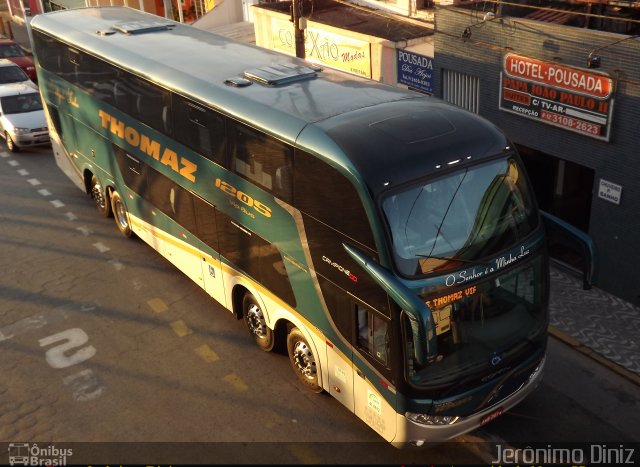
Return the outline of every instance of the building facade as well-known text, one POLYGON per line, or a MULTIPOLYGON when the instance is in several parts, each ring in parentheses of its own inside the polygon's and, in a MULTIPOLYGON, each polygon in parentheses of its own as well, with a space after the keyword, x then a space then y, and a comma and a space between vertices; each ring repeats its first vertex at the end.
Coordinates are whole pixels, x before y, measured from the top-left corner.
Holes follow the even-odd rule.
MULTIPOLYGON (((314 2, 303 2, 304 7, 300 15, 304 24, 305 58, 309 61, 367 78, 394 85, 398 84, 398 65, 403 59, 409 63, 412 73, 406 72, 406 86, 425 92, 432 92, 432 59, 434 50, 432 25, 416 21, 410 22, 408 18, 395 17, 373 10, 332 0, 314 0, 314 2)), ((296 56, 293 24, 291 20, 290 2, 272 2, 253 5, 256 45, 296 56)))
MULTIPOLYGON (((640 281, 634 269, 640 262, 640 250, 633 245, 640 236, 640 160, 635 154, 640 143, 640 42, 636 35, 637 21, 620 22, 576 8, 567 12, 544 7, 523 12, 509 3, 468 2, 450 6, 435 2, 435 35, 424 27, 402 37, 396 33, 404 28, 394 24, 398 17, 369 22, 367 31, 351 26, 355 10, 341 2, 330 7, 340 11, 322 15, 318 10, 308 24, 316 36, 324 31, 325 43, 340 37, 360 41, 358 46, 369 51, 368 62, 353 72, 383 82, 429 93, 481 115, 502 128, 518 148, 527 166, 540 207, 587 232, 595 240, 599 261, 598 286, 635 304, 640 303, 640 281), (430 84, 411 86, 411 80, 420 80, 415 76, 404 76, 403 69, 429 76, 430 84), (615 32, 606 32, 587 28, 590 23, 615 32)), ((278 42, 289 18, 286 2, 270 2, 254 15, 257 44, 269 48, 282 49, 278 42)), ((359 0, 353 3, 371 7, 382 5, 406 17, 405 28, 416 27, 415 18, 428 16, 425 10, 430 2, 359 0)), ((570 266, 581 267, 580 255, 561 243, 552 243, 552 256, 570 266)), ((607 14, 615 8, 609 4, 607 14)), ((291 47, 286 53, 296 53, 291 47)))
MULTIPOLYGON (((598 286, 636 304, 640 303, 640 279, 636 269, 640 261, 640 251, 635 244, 640 238, 640 99, 640 37, 493 14, 471 9, 448 7, 436 10, 435 61, 435 92, 437 96, 482 115, 503 129, 520 150, 529 171, 540 207, 584 230, 595 240, 599 255, 600 272, 597 281, 598 286)), ((572 265, 577 261, 565 248, 557 248, 554 255, 572 265)))

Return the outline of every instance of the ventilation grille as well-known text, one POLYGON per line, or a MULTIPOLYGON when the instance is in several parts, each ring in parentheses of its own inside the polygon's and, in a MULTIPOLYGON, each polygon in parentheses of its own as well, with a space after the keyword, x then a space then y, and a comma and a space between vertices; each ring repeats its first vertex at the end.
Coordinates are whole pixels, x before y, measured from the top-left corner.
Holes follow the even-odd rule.
POLYGON ((477 114, 479 111, 479 78, 475 76, 470 75, 450 70, 443 69, 443 99, 448 102, 477 114))

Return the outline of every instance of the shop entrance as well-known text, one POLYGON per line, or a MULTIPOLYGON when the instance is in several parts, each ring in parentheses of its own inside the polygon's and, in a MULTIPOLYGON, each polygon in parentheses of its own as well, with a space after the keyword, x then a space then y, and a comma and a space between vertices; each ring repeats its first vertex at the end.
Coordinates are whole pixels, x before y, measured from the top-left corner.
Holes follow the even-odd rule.
MULTIPOLYGON (((539 208, 558 217, 583 231, 588 232, 589 227, 594 177, 594 170, 523 146, 516 145, 529 174, 537 200, 539 208)), ((579 254, 561 241, 554 239, 550 244, 552 257, 577 268, 582 267, 581 259, 579 254)))

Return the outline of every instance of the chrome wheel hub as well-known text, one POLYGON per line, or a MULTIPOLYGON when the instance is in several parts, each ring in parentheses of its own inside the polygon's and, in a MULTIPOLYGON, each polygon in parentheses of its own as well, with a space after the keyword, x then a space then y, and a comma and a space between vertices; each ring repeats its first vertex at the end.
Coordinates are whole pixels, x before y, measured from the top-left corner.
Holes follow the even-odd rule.
POLYGON ((100 185, 95 184, 92 188, 92 192, 91 194, 97 207, 102 210, 105 208, 106 202, 105 198, 102 192, 100 185))
POLYGON ((246 312, 247 322, 250 330, 253 335, 259 338, 264 338, 266 335, 267 328, 265 319, 260 308, 255 304, 251 304, 248 308, 246 312))
POLYGON ((123 229, 128 227, 128 221, 126 216, 126 212, 122 203, 121 202, 117 202, 114 211, 114 213, 116 217, 118 222, 123 229))
POLYGON ((308 379, 314 381, 317 375, 316 363, 310 348, 304 341, 299 341, 295 343, 293 351, 293 358, 298 371, 308 379))

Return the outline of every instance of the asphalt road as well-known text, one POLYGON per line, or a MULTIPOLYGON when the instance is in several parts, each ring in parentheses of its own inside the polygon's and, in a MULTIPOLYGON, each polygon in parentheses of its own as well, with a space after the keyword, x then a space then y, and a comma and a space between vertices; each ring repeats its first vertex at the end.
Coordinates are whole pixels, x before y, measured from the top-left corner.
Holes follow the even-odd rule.
POLYGON ((53 442, 74 446, 73 463, 298 463, 429 464, 492 463, 498 449, 523 443, 542 443, 555 447, 574 442, 627 448, 640 439, 640 405, 636 386, 557 341, 551 339, 546 376, 540 388, 522 404, 475 433, 463 436, 451 443, 417 451, 399 451, 387 445, 371 429, 326 394, 311 394, 299 385, 285 355, 264 353, 255 346, 244 326, 154 250, 139 240, 121 237, 111 219, 100 217, 88 198, 57 169, 49 148, 10 154, 0 142, 0 418, 0 442, 53 442))

